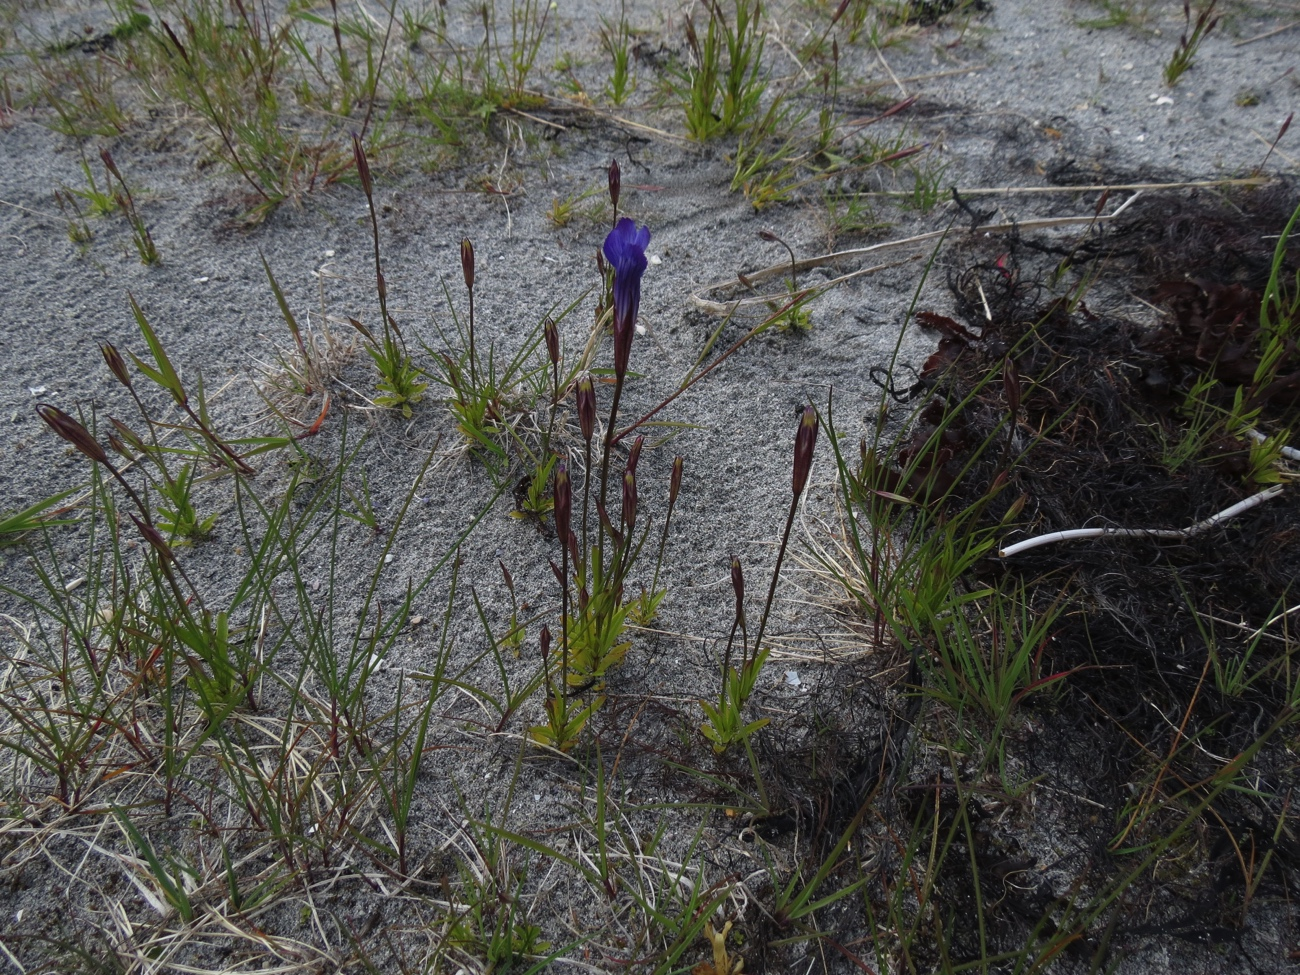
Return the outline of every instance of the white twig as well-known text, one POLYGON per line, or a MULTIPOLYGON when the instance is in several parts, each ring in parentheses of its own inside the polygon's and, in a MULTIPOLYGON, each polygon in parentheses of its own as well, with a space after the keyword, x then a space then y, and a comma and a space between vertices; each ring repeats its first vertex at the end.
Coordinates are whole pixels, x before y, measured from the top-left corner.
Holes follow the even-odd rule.
POLYGON ((1084 528, 1059 531, 1033 537, 1005 547, 999 550, 999 557, 1006 558, 1037 547, 1056 542, 1108 536, 1143 538, 1180 539, 1187 538, 1207 530, 1281 494, 1283 490, 1283 485, 1274 485, 1184 529, 1135 529, 1111 527, 1084 528))
MULTIPOLYGON (((1282 446, 1280 450, 1281 456, 1294 461, 1300 461, 1300 449, 1295 448, 1288 446, 1282 446)), ((1253 428, 1249 428, 1245 432, 1250 439, 1257 443, 1264 443, 1268 438, 1265 434, 1253 428)))

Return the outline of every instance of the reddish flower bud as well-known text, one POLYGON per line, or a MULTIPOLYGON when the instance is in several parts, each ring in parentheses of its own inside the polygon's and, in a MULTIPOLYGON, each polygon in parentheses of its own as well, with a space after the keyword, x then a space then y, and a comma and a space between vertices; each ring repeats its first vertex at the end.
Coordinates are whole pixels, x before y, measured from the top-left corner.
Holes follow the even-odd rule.
POLYGON ((543 662, 545 667, 548 661, 551 641, 551 635, 548 626, 543 625, 540 636, 540 645, 543 662))
POLYGON ((744 614, 744 606, 745 586, 743 572, 738 556, 732 556, 730 569, 731 579, 735 595, 736 617, 741 618, 744 614))
POLYGON ((123 385, 129 388, 131 384, 131 379, 125 361, 116 347, 106 341, 100 346, 103 357, 110 370, 123 385))
POLYGON ((79 451, 94 461, 108 465, 108 456, 102 447, 90 434, 82 424, 58 408, 47 404, 37 406, 37 412, 50 428, 60 437, 70 443, 79 451))
POLYGON ((1002 377, 1004 392, 1013 423, 1019 412, 1021 397, 1021 390, 1018 370, 1013 359, 1008 356, 1004 358, 1002 377))
POLYGON ((472 242, 467 238, 463 238, 460 247, 460 257, 464 280, 467 288, 472 291, 474 286, 475 268, 475 254, 472 242))
POLYGON ((617 546, 621 546, 623 542, 623 535, 614 527, 613 523, 608 514, 605 504, 597 499, 596 507, 602 527, 617 546))
POLYGON ((669 505, 672 506, 675 502, 678 496, 681 486, 684 464, 684 458, 678 454, 673 461, 670 481, 669 500, 669 505))
POLYGON ((593 382, 589 374, 585 374, 578 380, 575 398, 581 432, 585 441, 590 444, 594 434, 596 411, 596 401, 593 382))
POLYGON ((635 524, 637 505, 636 477, 631 469, 625 471, 623 481, 622 504, 622 519, 625 526, 630 532, 635 524))
POLYGON ((621 185, 621 172, 618 164, 616 160, 611 160, 608 172, 608 188, 616 218, 619 204, 621 185))
POLYGON ((553 479, 554 512, 557 531, 562 542, 568 537, 570 529, 571 511, 571 486, 567 466, 564 462, 560 462, 556 467, 553 479))
POLYGON ((116 429, 122 441, 139 453, 146 453, 147 449, 141 438, 128 426, 117 418, 110 417, 110 422, 116 429))
POLYGON ((799 498, 806 484, 810 471, 819 424, 816 412, 810 404, 804 409, 796 436, 795 445, 792 483, 794 496, 799 498))
POLYGON ((110 152, 106 149, 102 149, 100 154, 107 170, 125 186, 125 182, 110 152))
POLYGON ((509 591, 513 595, 514 593, 514 585, 512 576, 502 560, 498 560, 500 568, 504 578, 505 583, 509 591))
POLYGON ((363 190, 367 197, 371 196, 373 189, 371 174, 365 152, 359 135, 354 132, 352 136, 354 159, 363 190))
POLYGON ((627 471, 635 475, 640 455, 644 442, 644 436, 638 435, 634 440, 629 450, 629 454, 626 467, 627 471))
POLYGON ((150 524, 130 515, 131 518, 144 538, 158 553, 161 558, 167 561, 175 561, 174 555, 162 534, 150 524))
POLYGON ((548 317, 545 321, 543 330, 545 343, 550 361, 553 365, 558 365, 560 361, 560 349, 558 328, 553 320, 548 317))

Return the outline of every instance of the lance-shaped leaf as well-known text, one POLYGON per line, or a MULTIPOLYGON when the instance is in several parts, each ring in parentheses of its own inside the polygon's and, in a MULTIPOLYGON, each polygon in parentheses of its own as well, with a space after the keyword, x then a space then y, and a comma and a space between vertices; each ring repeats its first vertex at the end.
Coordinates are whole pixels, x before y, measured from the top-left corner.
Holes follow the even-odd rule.
POLYGON ((140 371, 170 393, 178 405, 185 406, 188 401, 188 396, 162 345, 137 302, 132 295, 128 296, 133 314, 157 367, 149 365, 133 353, 131 355, 140 371))

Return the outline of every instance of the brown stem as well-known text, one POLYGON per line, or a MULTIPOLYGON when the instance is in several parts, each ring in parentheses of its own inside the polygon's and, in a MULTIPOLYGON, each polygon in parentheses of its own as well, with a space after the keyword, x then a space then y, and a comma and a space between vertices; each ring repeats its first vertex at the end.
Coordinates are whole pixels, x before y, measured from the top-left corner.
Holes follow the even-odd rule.
POLYGON ((758 633, 754 644, 755 656, 759 653, 763 637, 779 579, 780 572, 799 501, 797 493, 793 498, 785 526, 764 609, 760 622, 758 633))

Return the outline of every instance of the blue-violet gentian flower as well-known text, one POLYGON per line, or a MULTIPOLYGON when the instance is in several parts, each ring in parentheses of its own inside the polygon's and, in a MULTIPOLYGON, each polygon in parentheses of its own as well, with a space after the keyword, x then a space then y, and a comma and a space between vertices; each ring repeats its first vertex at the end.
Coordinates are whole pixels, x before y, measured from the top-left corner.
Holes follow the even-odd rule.
POLYGON ((650 240, 650 232, 645 226, 638 227, 632 219, 621 218, 606 238, 603 248, 604 255, 614 269, 614 315, 613 324, 614 366, 617 379, 621 381, 626 374, 639 306, 642 277, 647 267, 646 249, 650 240))

